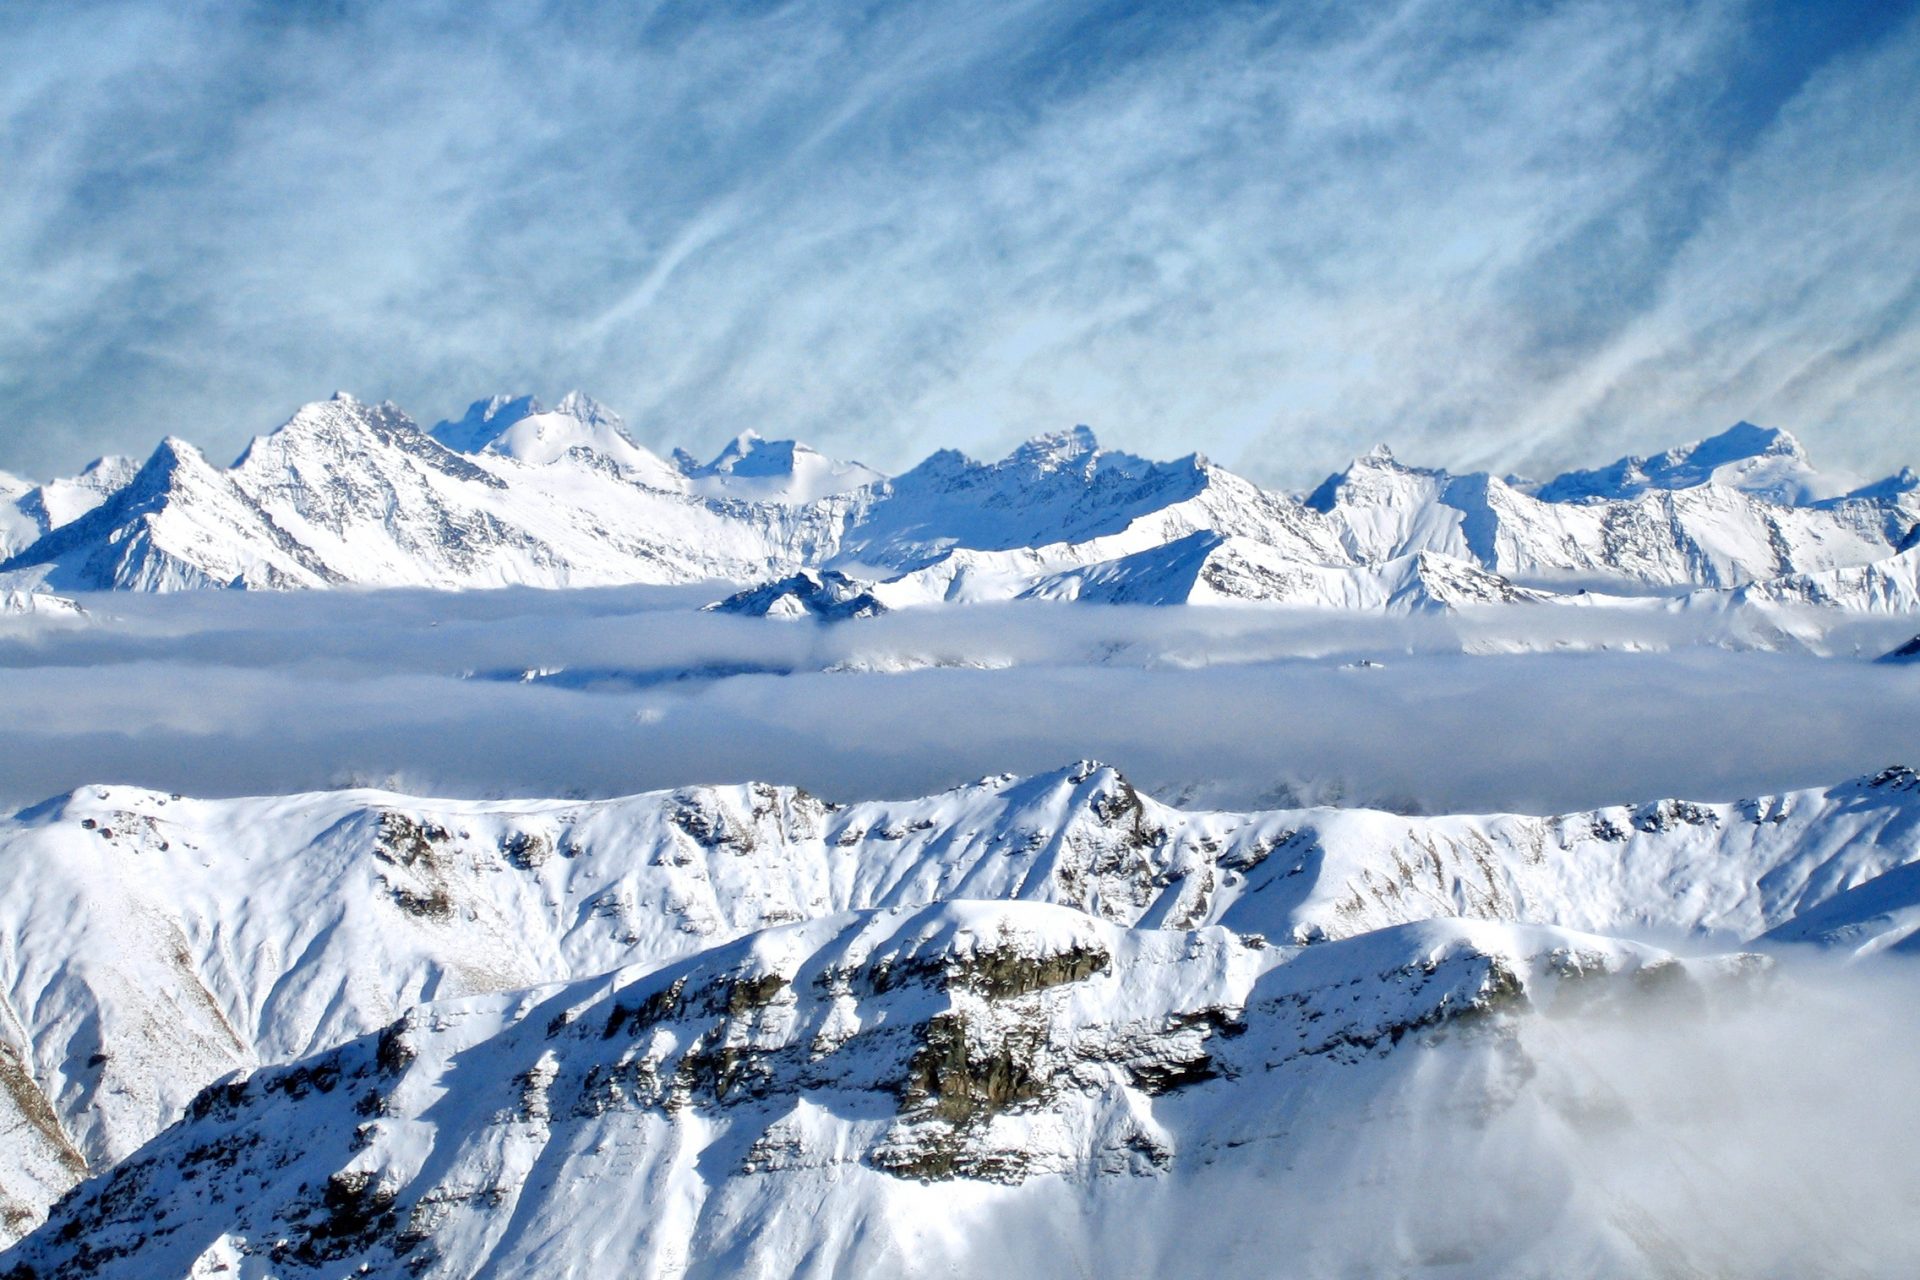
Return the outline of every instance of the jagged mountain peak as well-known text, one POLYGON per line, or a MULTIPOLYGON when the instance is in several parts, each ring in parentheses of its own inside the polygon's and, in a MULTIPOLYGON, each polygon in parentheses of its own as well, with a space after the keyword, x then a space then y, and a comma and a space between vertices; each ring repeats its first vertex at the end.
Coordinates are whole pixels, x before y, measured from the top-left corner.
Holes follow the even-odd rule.
POLYGON ((1683 461, 1710 467, 1744 459, 1765 456, 1786 456, 1804 460, 1808 455, 1798 439, 1784 429, 1762 427, 1742 419, 1718 434, 1668 452, 1665 457, 1677 462, 1683 461))
POLYGON ((234 472, 214 466, 190 442, 168 435, 130 480, 85 514, 55 528, 0 567, 30 572, 48 585, 90 590, 119 588, 155 591, 210 588, 284 588, 328 585, 340 579, 268 517, 236 482, 234 472))
POLYGON ((404 473, 419 465, 452 478, 500 490, 506 483, 436 440, 390 400, 371 404, 339 392, 333 399, 302 405, 279 429, 253 439, 230 469, 243 488, 258 498, 270 493, 311 493, 318 503, 332 504, 338 496, 325 491, 332 486, 364 484, 376 472, 388 475, 387 484, 405 484, 404 473))
POLYGON ((1078 425, 1070 429, 1036 435, 1019 444, 998 461, 982 463, 955 449, 938 450, 895 483, 911 488, 913 480, 957 481, 964 487, 1007 487, 1033 498, 1045 492, 1082 492, 1088 485, 1109 487, 1152 476, 1193 477, 1207 470, 1197 454, 1159 463, 1125 451, 1103 448, 1090 426, 1078 425))
POLYGON ((1380 443, 1356 457, 1343 469, 1330 475, 1304 498, 1304 505, 1317 512, 1330 513, 1338 506, 1358 502, 1374 506, 1384 500, 1416 501, 1452 477, 1443 469, 1418 467, 1401 462, 1387 444, 1380 443))
POLYGON ((803 568, 794 574, 740 592, 705 607, 708 611, 758 617, 809 618, 821 621, 836 621, 877 616, 890 611, 872 592, 873 584, 830 569, 803 568))
MULTIPOLYGON (((1362 455, 1304 499, 1268 491, 1196 456, 1160 462, 1104 447, 1086 425, 1036 436, 989 463, 944 449, 893 481, 856 463, 836 462, 802 443, 743 430, 705 464, 680 451, 671 464, 635 444, 611 409, 574 390, 550 410, 529 394, 492 395, 426 434, 398 408, 345 395, 303 406, 278 430, 253 441, 228 477, 238 497, 210 481, 197 490, 213 505, 204 534, 178 543, 182 564, 205 558, 204 569, 142 580, 229 584, 233 567, 277 557, 327 571, 280 580, 394 585, 572 585, 725 579, 740 585, 788 579, 800 569, 840 569, 872 583, 885 606, 1030 596, 1150 603, 1214 600, 1393 609, 1407 598, 1387 566, 1415 552, 1437 552, 1492 579, 1413 561, 1414 578, 1470 589, 1474 598, 1506 597, 1509 583, 1616 581, 1626 595, 1673 588, 1723 589, 1884 561, 1920 518, 1911 471, 1832 501, 1800 499, 1820 487, 1790 434, 1745 423, 1654 459, 1622 459, 1612 474, 1570 473, 1540 490, 1477 473, 1461 476, 1404 464, 1383 444, 1362 455), (1552 501, 1584 486, 1636 489, 1636 497, 1552 501), (1693 482, 1701 485, 1678 495, 1645 489, 1693 482)), ((130 478, 106 466, 37 516, 31 492, 0 509, 0 551, 20 555, 130 478)), ((102 565, 131 531, 93 523, 102 565)))
POLYGON ((1920 489, 1920 474, 1911 467, 1903 466, 1893 475, 1859 486, 1845 495, 1849 499, 1871 501, 1895 501, 1920 489))
POLYGON ((748 428, 735 435, 709 462, 688 468, 689 474, 702 476, 717 475, 760 476, 790 474, 799 455, 816 453, 808 447, 792 439, 769 440, 754 428, 748 428))
POLYGON ((624 421, 619 415, 602 403, 575 388, 564 394, 554 407, 553 413, 572 418, 587 425, 608 425, 624 432, 624 421))
MULTIPOLYGON (((1125 930, 1040 902, 952 902, 908 911, 861 911, 781 926, 662 968, 630 968, 543 991, 435 1002, 328 1053, 219 1084, 196 1097, 181 1124, 108 1176, 70 1196, 17 1256, 38 1274, 278 1274, 556 1274, 592 1271, 594 1258, 681 1259, 691 1237, 723 1264, 694 1274, 788 1275, 792 1259, 832 1257, 851 1273, 960 1274, 1013 1271, 977 1241, 942 1256, 927 1236, 892 1224, 923 1223, 929 1193, 969 1202, 981 1241, 1003 1240, 1022 1214, 1012 1186, 1071 1187, 1076 1211, 1105 1202, 1104 1251, 1027 1259, 1026 1274, 1125 1272, 1146 1187, 1158 1202, 1190 1167, 1223 1164, 1269 1183, 1298 1149, 1271 1136, 1330 1125, 1345 1139, 1375 1106, 1339 1081, 1418 1070, 1441 1039, 1490 1048, 1534 1008, 1554 1009, 1563 970, 1583 978, 1581 998, 1647 999, 1645 972, 1688 990, 1750 969, 1732 960, 1678 961, 1652 948, 1558 930, 1436 922, 1303 949, 1270 947, 1223 929, 1125 930)), ((1478 1050, 1460 1084, 1470 1105, 1497 1117, 1514 1083, 1478 1050)), ((1205 1247, 1207 1231, 1176 1211, 1162 1225, 1178 1258, 1205 1247)), ((1269 1244, 1240 1240, 1237 1258, 1201 1270, 1241 1274, 1269 1244)), ((1604 1269, 1642 1271, 1637 1254, 1604 1269)))
POLYGON ((673 468, 632 440, 619 414, 581 391, 571 390, 549 411, 533 395, 498 395, 473 402, 461 419, 438 423, 428 434, 447 447, 463 454, 502 457, 535 466, 547 466, 567 458, 611 470, 620 475, 657 487, 674 487, 673 468))
POLYGON ((1045 470, 1056 470, 1103 452, 1094 431, 1082 423, 1065 430, 1036 435, 1016 447, 1006 460, 1010 463, 1045 470))
POLYGON ((459 419, 440 421, 429 433, 448 447, 464 453, 477 453, 509 427, 522 419, 545 412, 543 406, 530 394, 498 393, 489 397, 473 401, 459 419))
POLYGON ((206 461, 197 446, 180 437, 169 434, 160 440, 141 468, 136 477, 158 468, 169 468, 186 463, 206 461))
MULTIPOLYGON (((1920 794, 1911 771, 1895 769, 1832 788, 1718 804, 1663 800, 1548 817, 1504 815, 1417 817, 1338 807, 1239 813, 1180 810, 1138 793, 1114 767, 1085 759, 1024 778, 1000 775, 931 796, 838 805, 765 783, 683 788, 609 800, 446 801, 370 789, 210 801, 121 784, 85 786, 0 822, 0 940, 14 975, 45 974, 48 985, 12 992, 51 1108, 88 1161, 123 1158, 226 1072, 323 1050, 377 1030, 407 1006, 433 995, 548 1001, 558 981, 581 985, 528 1024, 527 1054, 484 1087, 513 1093, 578 1007, 605 994, 632 1013, 683 975, 689 980, 649 1008, 708 998, 747 1018, 797 994, 825 1018, 841 994, 897 1000, 904 980, 993 985, 1007 999, 1040 991, 1025 960, 1072 957, 1062 989, 1145 950, 1173 958, 1211 937, 1240 961, 1303 963, 1345 1002, 1352 977, 1379 974, 1391 989, 1456 942, 1508 952, 1547 926, 1608 932, 1653 926, 1754 936, 1914 860, 1920 794), (1343 959, 1392 949, 1391 963, 1351 969, 1343 959), (76 921, 78 941, 39 923, 76 921)), ((0 1155, 12 1159, 36 1143, 20 1095, 0 1095, 0 1155)), ((80 1174, 71 1167, 24 1188, 41 1208, 80 1174)), ((342 1140, 371 1115, 357 1089, 341 1092, 342 1140)), ((792 1042, 803 1070, 817 1030, 886 1025, 829 1018, 792 1042)), ((605 1005, 580 1038, 618 1054, 605 1005)), ((637 1056, 645 1057, 648 1028, 622 1019, 637 1056)))
POLYGON ((220 468, 210 461, 196 445, 178 436, 167 435, 157 444, 152 452, 117 493, 115 502, 96 509, 103 510, 107 506, 118 506, 130 501, 136 504, 151 500, 166 491, 182 473, 198 477, 216 477, 225 475, 220 468))
POLYGON ((236 468, 243 467, 250 456, 270 442, 286 445, 296 442, 321 441, 332 443, 352 441, 365 436, 385 437, 397 432, 421 433, 416 423, 391 401, 366 403, 341 390, 327 400, 310 402, 299 407, 283 424, 263 436, 256 436, 234 464, 236 468))

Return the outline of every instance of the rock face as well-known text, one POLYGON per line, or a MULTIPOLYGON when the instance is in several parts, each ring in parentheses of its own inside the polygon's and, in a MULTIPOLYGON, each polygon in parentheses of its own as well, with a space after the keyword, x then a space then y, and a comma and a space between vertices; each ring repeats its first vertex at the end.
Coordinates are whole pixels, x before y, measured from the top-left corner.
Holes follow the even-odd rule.
MULTIPOLYGON (((997 777, 925 799, 837 806, 783 786, 696 788, 600 802, 443 802, 365 790, 211 802, 122 787, 89 787, 0 823, 0 1041, 13 1085, 0 1100, 0 1195, 17 1232, 82 1175, 110 1169, 179 1117, 197 1092, 226 1074, 296 1060, 372 1033, 417 1004, 578 981, 625 966, 656 967, 765 929, 859 911, 918 911, 941 903, 1010 902, 1059 907, 1087 925, 1037 970, 1015 953, 972 952, 966 991, 994 998, 1091 982, 1116 954, 1102 929, 1206 933, 1313 946, 1440 919, 1547 925, 1601 934, 1654 928, 1750 938, 1815 917, 1920 860, 1920 787, 1899 768, 1832 788, 1723 804, 1666 801, 1544 818, 1512 815, 1417 818, 1351 809, 1192 813, 1155 803, 1110 768, 1085 762, 1032 778, 997 777)), ((958 1047, 1000 1005, 957 1005, 916 1052, 914 1114, 955 1121, 1026 1089, 1031 1063, 965 1056, 958 1047)), ((1878 926, 1837 933, 1839 917, 1811 933, 1856 952, 1899 940, 1878 926)))
POLYGON ((1119 603, 1265 603, 1412 613, 1554 599, 1579 586, 1627 596, 1744 591, 1743 600, 1856 608, 1912 607, 1912 572, 1898 558, 1920 520, 1920 484, 1909 472, 1866 487, 1821 478, 1789 435, 1743 424, 1705 442, 1536 485, 1403 465, 1381 447, 1300 498, 1266 491, 1196 455, 1164 463, 1102 448, 1087 427, 1035 438, 991 464, 944 450, 897 478, 747 432, 704 465, 680 452, 669 462, 636 444, 612 411, 575 392, 549 412, 530 396, 494 396, 425 432, 392 405, 366 405, 344 395, 305 407, 222 470, 179 441, 167 441, 144 466, 104 459, 75 480, 36 487, 0 477, 0 570, 18 585, 80 590, 234 587, 587 585, 708 581, 790 582, 797 573, 840 572, 867 582, 882 606, 1032 597, 1119 603))
POLYGON ((1920 661, 1920 635, 1915 637, 1880 656, 1876 661, 1884 663, 1901 664, 1920 661))

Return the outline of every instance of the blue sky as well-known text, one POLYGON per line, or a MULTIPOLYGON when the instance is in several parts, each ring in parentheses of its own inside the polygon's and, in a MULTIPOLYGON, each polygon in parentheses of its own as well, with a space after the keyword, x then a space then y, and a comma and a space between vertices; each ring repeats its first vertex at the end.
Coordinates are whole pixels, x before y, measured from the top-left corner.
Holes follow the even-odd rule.
POLYGON ((1415 461, 1540 473, 1696 438, 1743 417, 1796 431, 1822 463, 1869 473, 1920 460, 1920 23, 1913 4, 809 4, 139 3, 10 4, 0 21, 0 468, 44 476, 178 433, 222 456, 334 388, 396 401, 427 423, 491 392, 588 390, 624 414, 643 443, 708 450, 748 426, 893 470, 944 444, 988 456, 1035 432, 1088 422, 1110 443, 1164 456, 1198 449, 1266 481, 1303 485, 1379 439, 1415 461))

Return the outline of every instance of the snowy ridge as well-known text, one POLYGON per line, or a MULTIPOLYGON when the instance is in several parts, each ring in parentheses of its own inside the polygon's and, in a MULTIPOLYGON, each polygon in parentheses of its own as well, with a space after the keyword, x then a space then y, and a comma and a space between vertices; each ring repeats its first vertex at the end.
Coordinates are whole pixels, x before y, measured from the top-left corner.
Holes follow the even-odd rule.
POLYGON ((1563 474, 1537 489, 1536 496, 1550 502, 1594 502, 1636 497, 1655 489, 1674 490, 1713 485, 1740 490, 1781 504, 1794 505, 1839 496, 1849 487, 1848 479, 1825 477, 1816 472, 1799 440, 1783 430, 1762 428, 1743 421, 1707 440, 1676 448, 1651 458, 1629 456, 1597 470, 1579 470, 1563 474))
POLYGON ((1842 608, 1862 613, 1903 614, 1920 610, 1920 546, 1867 564, 1832 569, 1820 572, 1789 575, 1739 588, 1730 595, 1733 602, 1802 605, 1842 608))
MULTIPOLYGON (((1510 815, 1416 818, 1352 809, 1190 814, 1142 797, 1113 769, 1086 763, 1034 778, 997 777, 925 799, 833 806, 797 790, 763 785, 689 789, 600 802, 459 802, 353 790, 250 800, 196 801, 126 787, 90 787, 22 814, 0 830, 0 974, 8 1012, 0 1040, 18 1071, 3 1142, 17 1177, 0 1181, 15 1225, 29 1223, 80 1173, 126 1158, 218 1076, 324 1050, 383 1026, 420 1001, 506 991, 668 961, 782 923, 964 900, 1051 904, 1113 927, 1182 931, 1217 926, 1286 943, 1349 938, 1422 921, 1465 917, 1607 933, 1653 927, 1747 939, 1781 927, 1920 858, 1920 784, 1904 769, 1822 790, 1716 805, 1671 801, 1546 818, 1510 815)), ((1866 950, 1873 939, 1855 929, 1846 945, 1866 950)))
POLYGON ((1789 574, 1863 564, 1890 554, 1920 516, 1909 493, 1797 507, 1721 482, 1625 490, 1584 503, 1545 500, 1488 475, 1460 476, 1402 465, 1384 447, 1356 461, 1309 496, 1306 503, 1339 523, 1343 542, 1354 556, 1370 563, 1426 549, 1473 562, 1492 572, 1528 582, 1587 577, 1616 580, 1622 587, 1730 587, 1789 574))
POLYGON ((233 473, 214 467, 191 444, 169 437, 126 485, 97 507, 69 523, 53 529, 8 564, 32 560, 47 566, 42 580, 53 587, 163 591, 216 587, 273 588, 325 586, 343 580, 310 550, 292 538, 236 483, 233 473))
POLYGON ((10 589, 0 593, 0 615, 27 616, 38 618, 54 618, 71 621, 81 621, 90 617, 87 610, 76 601, 50 593, 10 589))
POLYGON ((1162 463, 1102 447, 1087 427, 1037 437, 994 463, 943 450, 897 478, 826 458, 801 444, 744 433, 704 465, 680 451, 670 462, 636 444, 613 412, 575 391, 549 412, 530 396, 496 396, 425 432, 395 407, 337 398, 306 406, 223 471, 178 441, 167 441, 143 467, 107 458, 73 481, 0 490, 0 568, 12 585, 60 590, 414 586, 450 588, 724 581, 750 585, 828 569, 868 583, 886 607, 1026 598, 1143 603, 1255 603, 1404 612, 1568 598, 1570 588, 1597 587, 1598 601, 1687 591, 1749 591, 1752 600, 1816 603, 1820 608, 1879 608, 1899 592, 1847 576, 1905 574, 1892 560, 1920 526, 1920 483, 1908 473, 1866 487, 1819 479, 1790 435, 1742 425, 1705 442, 1539 485, 1402 465, 1382 446, 1300 498, 1265 490, 1197 455, 1162 463))

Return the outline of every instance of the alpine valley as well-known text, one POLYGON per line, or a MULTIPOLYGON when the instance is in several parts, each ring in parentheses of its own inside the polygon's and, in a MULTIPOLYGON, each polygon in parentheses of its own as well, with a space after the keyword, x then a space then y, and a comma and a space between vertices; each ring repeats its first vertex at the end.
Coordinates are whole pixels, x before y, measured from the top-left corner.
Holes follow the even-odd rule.
POLYGON ((1102 449, 1085 427, 1037 438, 990 464, 942 451, 899 477, 747 433, 708 461, 641 448, 612 411, 576 393, 554 406, 500 395, 432 428, 345 395, 307 406, 223 468, 180 439, 43 485, 0 476, 0 795, 58 775, 0 825, 0 1278, 1068 1276, 1907 1276, 1920 1250, 1915 952, 1920 952, 1920 778, 1892 755, 1920 748, 1920 477, 1824 477, 1789 434, 1742 424, 1700 442, 1538 482, 1407 466, 1379 448, 1301 495, 1270 491, 1196 456, 1161 463, 1102 449), (1572 763, 1583 731, 1624 761, 1721 756, 1727 776, 1781 777, 1849 739, 1860 768, 1701 796, 1651 789, 1547 814, 1527 797, 1607 789, 1572 763), (1220 803, 1204 774, 1222 749, 1289 779, 1327 778, 1329 759, 1276 758, 1300 718, 1408 779, 1403 805, 1299 787, 1256 804, 1220 803), (1098 711, 1165 741, 1157 771, 1058 756, 961 771, 1012 720, 1091 739, 1098 711), (235 755, 359 769, 307 724, 335 707, 390 772, 250 793, 217 783, 235 755), (606 784, 702 758, 693 724, 726 700, 730 739, 767 768, 678 785, 606 784), (390 733, 406 714, 502 772, 490 787, 447 784, 390 733), (507 768, 584 723, 623 729, 578 735, 579 784, 529 792, 507 768), (1453 813, 1418 784, 1422 759, 1515 811, 1453 813), (870 762, 866 784, 816 796, 793 782, 827 754, 870 762), (1481 738, 1412 731, 1450 680, 1481 738), (937 788, 890 785, 893 757, 936 758, 937 788), (1636 684, 1686 709, 1667 721, 1618 710, 1636 684), (1244 716, 1194 681, 1228 666, 1244 716), (83 760, 136 761, 73 780, 63 742, 83 760), (207 787, 154 783, 195 755, 207 787), (1433 688, 1392 686, 1404 657, 1433 688))

